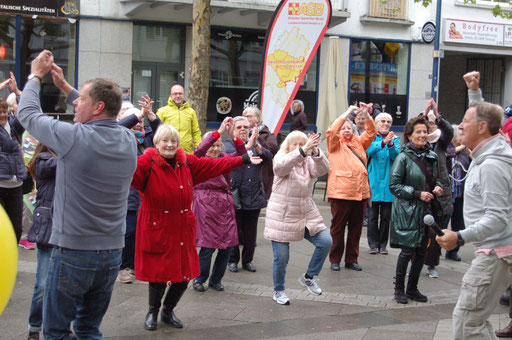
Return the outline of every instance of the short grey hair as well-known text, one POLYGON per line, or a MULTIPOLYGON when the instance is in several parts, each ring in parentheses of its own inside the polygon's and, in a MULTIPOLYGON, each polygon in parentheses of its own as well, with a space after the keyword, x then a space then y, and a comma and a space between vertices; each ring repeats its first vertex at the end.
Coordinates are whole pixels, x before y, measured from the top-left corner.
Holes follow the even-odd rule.
POLYGON ((304 112, 305 111, 305 107, 303 101, 297 99, 293 101, 290 107, 290 110, 292 114, 294 114, 293 109, 293 104, 297 103, 299 104, 301 108, 301 112, 304 112))
POLYGON ((390 120, 392 124, 393 121, 393 119, 392 116, 388 113, 384 112, 380 112, 375 118, 375 123, 377 124, 380 120, 385 119, 390 120))
POLYGON ((155 145, 165 137, 174 138, 176 138, 179 146, 180 142, 180 135, 178 131, 172 125, 168 124, 160 124, 154 136, 153 141, 155 145))
POLYGON ((246 122, 249 127, 249 123, 250 124, 247 118, 243 116, 237 116, 233 118, 233 124, 236 124, 237 121, 241 121, 242 120, 246 122))

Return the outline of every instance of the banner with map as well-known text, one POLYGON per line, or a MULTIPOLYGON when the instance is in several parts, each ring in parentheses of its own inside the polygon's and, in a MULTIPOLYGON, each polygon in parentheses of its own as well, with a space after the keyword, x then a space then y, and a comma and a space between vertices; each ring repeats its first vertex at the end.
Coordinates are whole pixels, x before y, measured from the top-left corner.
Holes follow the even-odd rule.
POLYGON ((330 0, 282 0, 277 7, 268 29, 265 44, 265 50, 263 64, 262 79, 260 85, 260 106, 263 117, 263 121, 273 133, 277 135, 287 114, 293 100, 314 57, 328 27, 332 12, 330 0))

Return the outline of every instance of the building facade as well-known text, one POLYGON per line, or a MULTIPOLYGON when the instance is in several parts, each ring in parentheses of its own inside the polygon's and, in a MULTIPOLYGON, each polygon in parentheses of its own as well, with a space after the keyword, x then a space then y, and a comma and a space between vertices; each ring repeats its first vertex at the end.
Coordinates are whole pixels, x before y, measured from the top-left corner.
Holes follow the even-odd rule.
MULTIPOLYGON (((15 72, 19 85, 24 85, 31 61, 43 48, 52 50, 70 82, 79 88, 90 77, 108 77, 117 81, 134 104, 143 95, 148 94, 155 99, 155 108, 166 105, 172 84, 181 83, 187 91, 191 52, 192 0, 73 0, 53 0, 45 2, 58 9, 53 14, 43 10, 34 13, 12 10, 8 4, 0 6, 0 81, 8 76, 9 71, 15 72), (61 14, 65 6, 77 7, 77 15, 61 14)), ((426 22, 436 22, 436 1, 427 9, 411 0, 332 0, 333 14, 330 27, 296 97, 304 101, 311 129, 315 128, 320 80, 324 72, 329 36, 339 36, 349 102, 363 101, 377 103, 394 117, 396 129, 400 130, 408 119, 423 111, 431 93, 434 44, 422 41, 422 29, 426 22)), ((462 76, 466 71, 479 70, 482 74, 482 86, 486 100, 508 106, 512 101, 507 94, 512 89, 512 22, 492 16, 493 0, 477 0, 477 4, 465 4, 463 0, 444 0, 441 13, 441 51, 439 83, 439 108, 453 123, 459 122, 467 105, 467 97, 462 76), (457 37, 457 30, 463 38, 457 37)), ((207 116, 209 127, 216 127, 226 114, 238 116, 246 105, 254 105, 260 80, 263 45, 267 27, 278 0, 212 0, 210 76, 210 91, 207 116)), ((59 112, 66 108, 56 88, 48 78, 44 83, 44 111, 59 112)))

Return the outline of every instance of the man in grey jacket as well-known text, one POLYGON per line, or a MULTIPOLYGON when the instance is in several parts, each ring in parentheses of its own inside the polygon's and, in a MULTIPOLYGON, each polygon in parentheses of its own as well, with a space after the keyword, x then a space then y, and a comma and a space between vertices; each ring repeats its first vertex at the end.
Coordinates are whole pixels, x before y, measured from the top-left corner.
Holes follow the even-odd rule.
POLYGON ((45 339, 68 339, 70 332, 69 325, 74 320, 74 331, 79 338, 101 339, 100 324, 109 304, 115 280, 120 266, 124 237, 127 198, 133 174, 136 168, 136 145, 133 133, 116 123, 116 116, 121 106, 121 93, 118 85, 109 80, 98 78, 87 81, 80 93, 80 97, 75 100, 75 125, 55 120, 41 112, 39 97, 41 79, 51 70, 55 72, 52 53, 44 50, 31 64, 31 74, 21 96, 18 118, 23 126, 42 143, 51 148, 58 154, 52 233, 50 243, 56 246, 52 252, 43 310, 43 327, 45 339))
POLYGON ((472 162, 467 175, 464 192, 464 219, 467 229, 456 232, 444 229, 445 236, 435 238, 443 248, 449 250, 471 241, 477 249, 475 257, 462 280, 461 292, 453 314, 453 329, 454 339, 491 339, 495 338, 491 325, 487 320, 496 305, 501 294, 512 282, 512 150, 499 134, 503 116, 503 108, 487 102, 475 103, 470 105, 459 128, 463 144, 472 149, 472 162))

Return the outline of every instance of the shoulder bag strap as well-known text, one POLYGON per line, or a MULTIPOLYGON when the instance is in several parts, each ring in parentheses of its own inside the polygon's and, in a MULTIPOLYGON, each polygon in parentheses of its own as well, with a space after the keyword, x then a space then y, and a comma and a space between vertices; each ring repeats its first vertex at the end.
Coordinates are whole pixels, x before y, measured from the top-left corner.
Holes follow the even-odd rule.
POLYGON ((353 149, 349 148, 348 148, 363 164, 365 168, 367 168, 367 164, 366 163, 353 149))
POLYGON ((152 159, 149 170, 148 176, 147 176, 144 184, 143 189, 142 191, 144 192, 147 186, 149 179, 149 178, 151 174, 152 168, 154 161, 153 159, 152 159))
POLYGON ((416 156, 409 152, 405 152, 406 155, 413 160, 420 169, 424 175, 426 179, 428 185, 431 190, 433 189, 432 177, 427 171, 424 165, 416 156))

